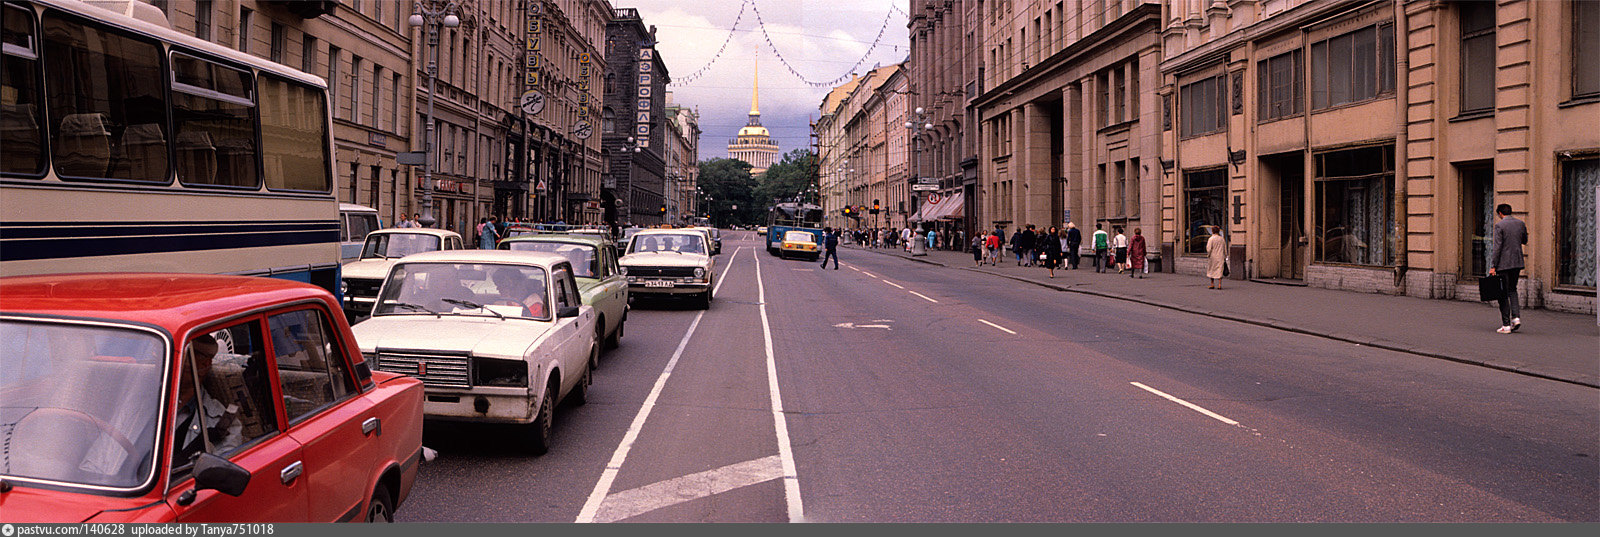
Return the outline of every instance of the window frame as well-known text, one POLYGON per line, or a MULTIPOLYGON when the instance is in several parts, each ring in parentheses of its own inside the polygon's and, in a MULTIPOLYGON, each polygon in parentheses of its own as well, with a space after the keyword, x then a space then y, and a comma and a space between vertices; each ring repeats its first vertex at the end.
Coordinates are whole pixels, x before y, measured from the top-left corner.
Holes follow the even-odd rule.
POLYGON ((1302 48, 1297 48, 1257 61, 1258 81, 1257 123, 1263 123, 1302 116, 1306 109, 1305 54, 1302 48), (1287 80, 1280 80, 1278 76, 1279 62, 1289 63, 1287 80), (1289 96, 1287 103, 1278 100, 1277 90, 1284 87, 1289 96))
POLYGON ((1180 86, 1179 91, 1180 140, 1227 132, 1230 114, 1226 106, 1228 94, 1227 73, 1220 72, 1214 75, 1203 77, 1180 86), (1191 106, 1198 103, 1207 103, 1213 106, 1208 109, 1215 115, 1210 123, 1201 126, 1195 115, 1203 110, 1191 106), (1194 130, 1200 127, 1206 127, 1211 130, 1194 130))
MULTIPOLYGON (((1567 264, 1576 257, 1577 252, 1568 251, 1568 235, 1573 233, 1567 225, 1568 196, 1570 188, 1567 184, 1568 175, 1574 164, 1582 162, 1592 162, 1597 169, 1595 173, 1600 173, 1600 152, 1559 159, 1557 163, 1559 174, 1557 181, 1556 249, 1558 256, 1555 278, 1555 288, 1581 290, 1593 295, 1594 286, 1587 286, 1580 283, 1570 283, 1567 264)), ((1572 215, 1578 219, 1585 219, 1587 215, 1572 215)), ((1595 247, 1600 250, 1600 243, 1595 247)))
MULTIPOLYGON (((334 329, 326 304, 315 300, 309 300, 277 306, 259 314, 263 330, 263 338, 276 394, 276 404, 282 424, 281 432, 288 432, 305 422, 325 414, 327 410, 358 397, 367 391, 367 387, 356 377, 354 358, 346 353, 347 347, 343 338, 344 334, 334 329), (347 392, 343 397, 333 396, 328 403, 313 408, 297 417, 289 418, 288 409, 283 400, 287 394, 280 374, 281 366, 278 362, 278 354, 271 330, 273 318, 308 311, 315 314, 323 334, 328 339, 323 343, 328 347, 329 355, 324 357, 325 366, 333 366, 335 358, 343 364, 342 370, 347 392)), ((338 381, 337 373, 328 368, 327 372, 330 381, 338 381)))
MULTIPOLYGON (((233 460, 254 448, 287 433, 286 423, 278 377, 269 343, 270 338, 265 325, 266 311, 256 310, 190 330, 177 344, 174 367, 179 368, 180 384, 186 379, 192 382, 198 382, 199 378, 191 363, 184 358, 190 343, 199 336, 254 323, 262 338, 261 345, 262 358, 266 363, 267 399, 270 403, 275 430, 244 442, 223 458, 233 460), (192 365, 184 371, 183 365, 192 365)), ((172 426, 163 437, 170 461, 166 468, 169 491, 185 488, 184 484, 193 478, 191 465, 177 462, 177 401, 179 386, 175 384, 171 388, 172 406, 169 413, 172 426)), ((203 452, 211 452, 211 441, 205 440, 203 452)), ((221 457, 221 453, 213 453, 221 457)))
POLYGON ((163 60, 167 66, 167 114, 169 145, 169 175, 180 185, 186 188, 221 189, 248 191, 260 191, 266 183, 264 172, 264 150, 262 146, 260 106, 260 79, 263 73, 249 66, 240 65, 181 46, 173 45, 164 54, 163 60), (175 109, 174 98, 179 94, 248 107, 254 157, 252 164, 255 169, 255 181, 253 185, 232 185, 188 182, 177 175, 177 131, 179 124, 173 113, 175 109), (250 95, 249 99, 178 82, 174 56, 179 54, 215 65, 243 72, 250 76, 248 88, 250 95))
MULTIPOLYGON (((1184 223, 1181 231, 1183 244, 1179 255, 1204 257, 1206 254, 1203 244, 1199 249, 1190 248, 1194 241, 1199 235, 1190 235, 1190 231, 1195 227, 1195 216, 1190 208, 1192 199, 1198 191, 1210 194, 1213 190, 1221 192, 1220 199, 1222 203, 1224 216, 1227 208, 1227 196, 1230 180, 1226 166, 1217 166, 1183 171, 1181 189, 1183 196, 1183 217, 1184 223), (1192 186, 1191 181, 1196 175, 1218 173, 1222 183, 1216 185, 1192 186)), ((1228 226, 1225 222, 1208 223, 1221 229, 1225 239, 1228 235, 1228 226)))
POLYGON ((1572 40, 1569 45, 1571 49, 1569 54, 1571 73, 1568 88, 1572 100, 1600 100, 1600 60, 1600 45, 1589 41, 1589 49, 1582 48, 1585 36, 1579 23, 1586 20, 1595 26, 1588 29, 1588 34, 1594 38, 1600 38, 1600 6, 1593 2, 1571 2, 1571 26, 1572 40), (1588 66, 1590 76, 1594 77, 1593 88, 1580 88, 1582 72, 1580 66, 1588 66), (1589 11, 1590 19, 1583 19, 1584 12, 1580 11, 1580 6, 1585 6, 1589 11))
POLYGON ((41 15, 24 4, 6 3, 0 4, 0 21, 5 17, 4 12, 15 10, 19 12, 31 31, 29 47, 24 47, 8 44, 0 45, 0 61, 5 61, 3 57, 15 57, 29 63, 33 85, 33 96, 36 107, 34 114, 36 141, 39 145, 37 170, 33 172, 0 171, 3 176, 36 179, 41 179, 50 174, 53 169, 53 151, 48 106, 49 97, 46 92, 46 72, 44 67, 43 54, 44 39, 41 15))
POLYGON ((1457 74, 1458 94, 1458 114, 1464 116, 1481 114, 1493 111, 1495 107, 1496 33, 1496 5, 1488 2, 1456 2, 1455 9, 1460 40, 1459 47, 1459 70, 1457 74), (1468 27, 1468 15, 1487 15, 1487 25, 1474 29, 1468 27), (1472 45, 1487 42, 1487 52, 1477 51, 1472 45), (1485 96, 1474 97, 1474 91, 1486 91, 1485 96), (1486 58, 1475 57, 1478 52, 1487 54, 1486 58), (1487 76, 1486 81, 1473 78, 1487 76), (1487 82, 1487 89, 1478 86, 1487 82), (1476 102, 1480 97, 1485 102, 1476 102))
POLYGON ((1308 87, 1311 94, 1308 110, 1314 113, 1359 104, 1396 95, 1394 72, 1397 68, 1393 21, 1385 20, 1366 25, 1356 29, 1313 42, 1308 45, 1309 53, 1308 87), (1374 77, 1371 81, 1373 93, 1369 95, 1356 95, 1356 91, 1368 81, 1357 82, 1355 74, 1363 67, 1365 58, 1359 58, 1360 32, 1374 31, 1372 44, 1374 57, 1370 66, 1374 77), (1333 53, 1337 47, 1349 55, 1343 60, 1346 70, 1338 80, 1343 83, 1343 87, 1335 87, 1330 76, 1333 53), (1343 91, 1342 100, 1335 99, 1334 91, 1343 91), (1319 94, 1326 102, 1319 102, 1319 94))

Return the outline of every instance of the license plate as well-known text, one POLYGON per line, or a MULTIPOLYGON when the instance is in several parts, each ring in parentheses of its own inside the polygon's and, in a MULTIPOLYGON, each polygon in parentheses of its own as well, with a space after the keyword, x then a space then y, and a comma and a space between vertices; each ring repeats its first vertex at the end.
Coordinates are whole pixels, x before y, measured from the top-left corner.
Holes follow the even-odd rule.
POLYGON ((667 288, 674 287, 674 282, 665 280, 648 280, 644 282, 644 287, 661 288, 667 288))

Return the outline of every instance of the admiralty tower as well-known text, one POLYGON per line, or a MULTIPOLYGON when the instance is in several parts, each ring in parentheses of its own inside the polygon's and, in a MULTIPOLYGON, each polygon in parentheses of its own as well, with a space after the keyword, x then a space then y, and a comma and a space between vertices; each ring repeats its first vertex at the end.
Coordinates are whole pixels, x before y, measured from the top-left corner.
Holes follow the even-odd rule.
POLYGON ((729 157, 743 161, 752 165, 751 174, 757 177, 778 161, 779 146, 773 141, 767 128, 763 127, 760 120, 759 103, 759 77, 757 73, 753 81, 751 105, 746 126, 740 129, 735 139, 731 140, 727 148, 729 157))

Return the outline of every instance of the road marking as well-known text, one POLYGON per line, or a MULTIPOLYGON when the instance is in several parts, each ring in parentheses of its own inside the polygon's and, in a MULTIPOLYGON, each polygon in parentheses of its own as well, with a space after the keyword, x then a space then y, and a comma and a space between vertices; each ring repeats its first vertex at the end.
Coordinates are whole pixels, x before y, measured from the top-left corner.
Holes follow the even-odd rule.
POLYGON ((783 477, 783 467, 779 456, 775 455, 748 461, 655 483, 609 495, 594 521, 600 523, 620 521, 647 512, 783 477))
POLYGON ((914 291, 907 291, 910 293, 917 296, 934 303, 938 303, 938 301, 925 295, 923 295, 914 291))
POLYGON ((892 329, 892 327, 888 325, 878 324, 868 324, 858 325, 848 322, 840 323, 833 325, 836 328, 875 328, 892 329))
POLYGON ((869 277, 876 277, 876 276, 870 273, 863 271, 862 272, 863 274, 869 277))
MULTIPOLYGON (((577 523, 593 523, 599 509, 604 502, 617 475, 626 459, 644 424, 653 410, 658 399, 679 360, 707 310, 701 310, 695 316, 672 356, 646 398, 598 481, 575 521, 577 523)), ((720 288, 737 257, 737 248, 713 289, 713 295, 720 288)))
POLYGON ((789 522, 802 522, 804 518, 803 506, 793 454, 779 387, 770 324, 766 306, 764 286, 759 256, 754 256, 756 263, 756 278, 758 286, 758 301, 762 304, 760 308, 771 405, 782 468, 785 494, 789 522))
POLYGON ((905 289, 904 287, 894 283, 887 280, 880 280, 887 284, 895 287, 901 289, 905 289))
POLYGON ((847 268, 851 268, 851 270, 855 271, 862 272, 861 270, 855 267, 848 265, 846 265, 847 268))
POLYGON ((1239 422, 1217 414, 1199 406, 1183 400, 1150 387, 1138 382, 1130 382, 1130 384, 1140 388, 1201 413, 1212 418, 1230 425, 1238 426, 1239 422))
POLYGON ((1012 335, 1017 335, 1017 332, 1013 331, 995 323, 979 318, 978 321, 1000 330, 1012 335))

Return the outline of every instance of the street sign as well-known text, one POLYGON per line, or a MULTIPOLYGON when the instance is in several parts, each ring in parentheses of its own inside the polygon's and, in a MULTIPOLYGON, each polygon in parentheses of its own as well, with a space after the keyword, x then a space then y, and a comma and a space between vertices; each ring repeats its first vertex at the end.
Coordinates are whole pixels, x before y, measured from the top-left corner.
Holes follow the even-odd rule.
POLYGON ((586 121, 580 121, 575 124, 573 131, 574 136, 579 139, 588 139, 592 134, 592 126, 590 122, 586 121))
POLYGON ((545 108, 545 95, 541 92, 537 90, 528 90, 522 94, 520 101, 520 107, 523 112, 528 115, 537 115, 545 108))
POLYGON ((937 204, 941 202, 943 198, 939 193, 935 192, 927 195, 927 203, 932 204, 937 204))
POLYGON ((937 185, 939 182, 939 178, 935 177, 918 177, 917 180, 917 184, 924 185, 930 185, 928 184, 937 185))
POLYGON ((396 154, 396 163, 402 165, 422 165, 425 163, 426 153, 422 151, 409 151, 396 154))
POLYGON ((915 184, 911 186, 911 191, 935 191, 939 190, 939 186, 936 184, 915 184))

